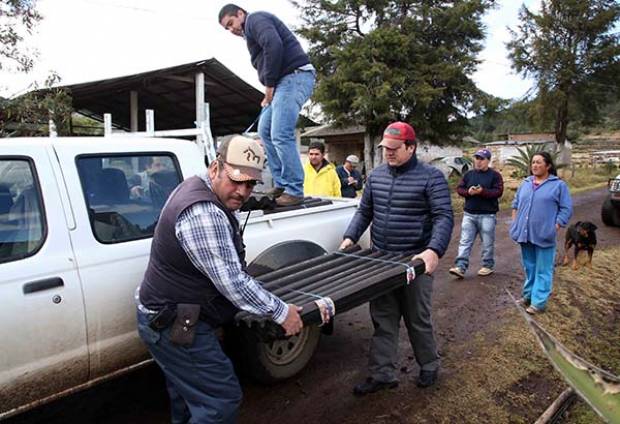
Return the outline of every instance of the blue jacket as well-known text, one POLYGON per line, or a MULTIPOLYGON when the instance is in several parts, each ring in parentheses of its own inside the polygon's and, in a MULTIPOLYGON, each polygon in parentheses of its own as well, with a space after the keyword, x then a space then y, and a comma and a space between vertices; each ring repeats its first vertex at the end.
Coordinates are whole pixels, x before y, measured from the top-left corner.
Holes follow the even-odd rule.
POLYGON ((494 214, 498 212, 499 208, 498 199, 503 195, 503 179, 500 173, 489 167, 486 171, 474 170, 468 171, 463 177, 457 187, 457 193, 465 199, 464 211, 471 214, 494 214), (471 196, 468 192, 469 188, 476 185, 480 185, 483 190, 479 195, 471 196))
POLYGON ((368 177, 358 209, 343 236, 357 242, 371 222, 371 240, 374 248, 385 251, 418 253, 428 248, 433 249, 441 258, 447 249, 451 236, 453 225, 453 215, 448 185, 441 171, 429 165, 419 162, 414 155, 411 160, 399 167, 392 167, 384 164, 374 169, 368 177))
POLYGON ((272 14, 265 12, 254 12, 247 15, 244 25, 244 33, 252 64, 257 71, 260 82, 266 87, 275 87, 280 79, 300 67, 310 63, 308 56, 303 50, 296 37, 285 25, 282 21, 272 14))
POLYGON ((350 173, 345 169, 343 165, 341 165, 336 168, 336 171, 340 180, 341 188, 341 196, 349 198, 355 198, 357 194, 357 190, 361 190, 363 186, 362 177, 361 173, 356 169, 352 169, 350 173), (348 181, 349 176, 353 177, 357 182, 356 184, 350 185, 348 181))
POLYGON ((556 176, 550 175, 535 191, 533 187, 533 176, 527 177, 518 189, 512 204, 512 208, 517 210, 517 215, 510 228, 510 236, 515 242, 522 243, 528 242, 543 248, 553 247, 556 243, 556 223, 565 228, 572 215, 572 202, 569 190, 566 184, 556 176))

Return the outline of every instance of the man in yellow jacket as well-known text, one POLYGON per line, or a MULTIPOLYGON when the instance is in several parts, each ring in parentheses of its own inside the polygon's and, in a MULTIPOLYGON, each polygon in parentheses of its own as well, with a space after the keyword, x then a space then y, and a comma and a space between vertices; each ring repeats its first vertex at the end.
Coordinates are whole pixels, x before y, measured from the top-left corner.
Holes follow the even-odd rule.
POLYGON ((325 147, 323 143, 317 142, 313 142, 309 145, 308 154, 309 161, 304 167, 304 195, 309 196, 319 196, 341 197, 340 180, 333 164, 328 162, 324 157, 325 147))

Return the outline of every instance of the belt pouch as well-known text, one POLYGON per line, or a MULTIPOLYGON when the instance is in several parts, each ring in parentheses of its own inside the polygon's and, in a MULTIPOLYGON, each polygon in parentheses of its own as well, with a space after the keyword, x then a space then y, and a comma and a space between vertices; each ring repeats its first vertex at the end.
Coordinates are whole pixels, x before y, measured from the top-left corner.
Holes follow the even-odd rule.
POLYGON ((171 328, 170 337, 171 342, 174 344, 185 347, 190 347, 193 343, 197 324, 199 319, 201 307, 199 304, 177 304, 176 313, 176 318, 171 328))
POLYGON ((176 312, 175 309, 167 305, 162 308, 159 312, 150 319, 149 324, 150 328, 156 331, 160 331, 169 327, 172 323, 176 316, 176 312))

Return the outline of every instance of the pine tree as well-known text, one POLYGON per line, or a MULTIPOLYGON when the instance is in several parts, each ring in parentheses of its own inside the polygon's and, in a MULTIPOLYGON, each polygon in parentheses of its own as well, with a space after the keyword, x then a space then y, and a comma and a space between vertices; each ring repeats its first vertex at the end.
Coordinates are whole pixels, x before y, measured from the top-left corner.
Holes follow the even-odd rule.
POLYGON ((569 123, 576 119, 587 125, 598 121, 600 108, 609 101, 610 93, 620 93, 620 81, 617 76, 620 71, 620 36, 615 27, 620 17, 620 4, 614 0, 542 0, 540 13, 535 13, 523 5, 519 13, 520 23, 517 30, 511 30, 512 40, 507 44, 514 69, 526 76, 532 77, 536 82, 538 102, 542 115, 554 123, 556 141, 562 145, 565 141, 569 123))
POLYGON ((405 1, 375 0, 307 0, 293 3, 300 9, 304 25, 297 31, 310 42, 309 54, 318 71, 318 81, 314 97, 330 120, 342 125, 356 124, 365 126, 370 134, 378 135, 390 121, 401 120, 412 123, 423 139, 438 142, 445 142, 464 133, 467 125, 466 113, 478 91, 470 77, 477 65, 476 54, 481 50, 484 33, 481 17, 493 1, 477 0, 462 1, 413 0, 405 1))

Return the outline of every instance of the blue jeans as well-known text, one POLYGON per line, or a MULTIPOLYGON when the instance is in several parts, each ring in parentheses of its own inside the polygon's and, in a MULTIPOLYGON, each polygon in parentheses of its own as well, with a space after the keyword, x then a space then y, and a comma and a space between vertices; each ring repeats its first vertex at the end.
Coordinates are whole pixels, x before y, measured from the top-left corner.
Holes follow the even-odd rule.
POLYGON ((455 260, 456 266, 463 270, 467 270, 469 263, 469 257, 474 241, 479 233, 482 245, 482 267, 493 269, 495 264, 494 257, 495 228, 496 224, 496 214, 472 214, 464 212, 457 258, 455 260))
POLYGON ((303 105, 312 95, 315 81, 315 72, 301 72, 297 71, 285 76, 277 83, 273 100, 263 111, 258 124, 258 131, 266 150, 268 163, 273 179, 275 187, 283 188, 286 193, 295 196, 303 196, 303 185, 304 175, 296 140, 295 129, 299 113, 303 105))
POLYGON ((542 248, 530 243, 521 243, 522 259, 524 270, 526 275, 522 293, 522 297, 530 300, 531 304, 537 308, 542 309, 546 306, 548 298, 551 293, 554 268, 554 260, 556 247, 542 248))
POLYGON ((214 330, 206 323, 199 320, 193 345, 187 348, 172 344, 170 340, 170 328, 158 332, 148 326, 149 315, 137 310, 138 332, 155 360, 164 373, 171 403, 171 420, 172 424, 225 423, 236 423, 237 413, 242 397, 241 389, 231 362, 222 350, 214 330))

